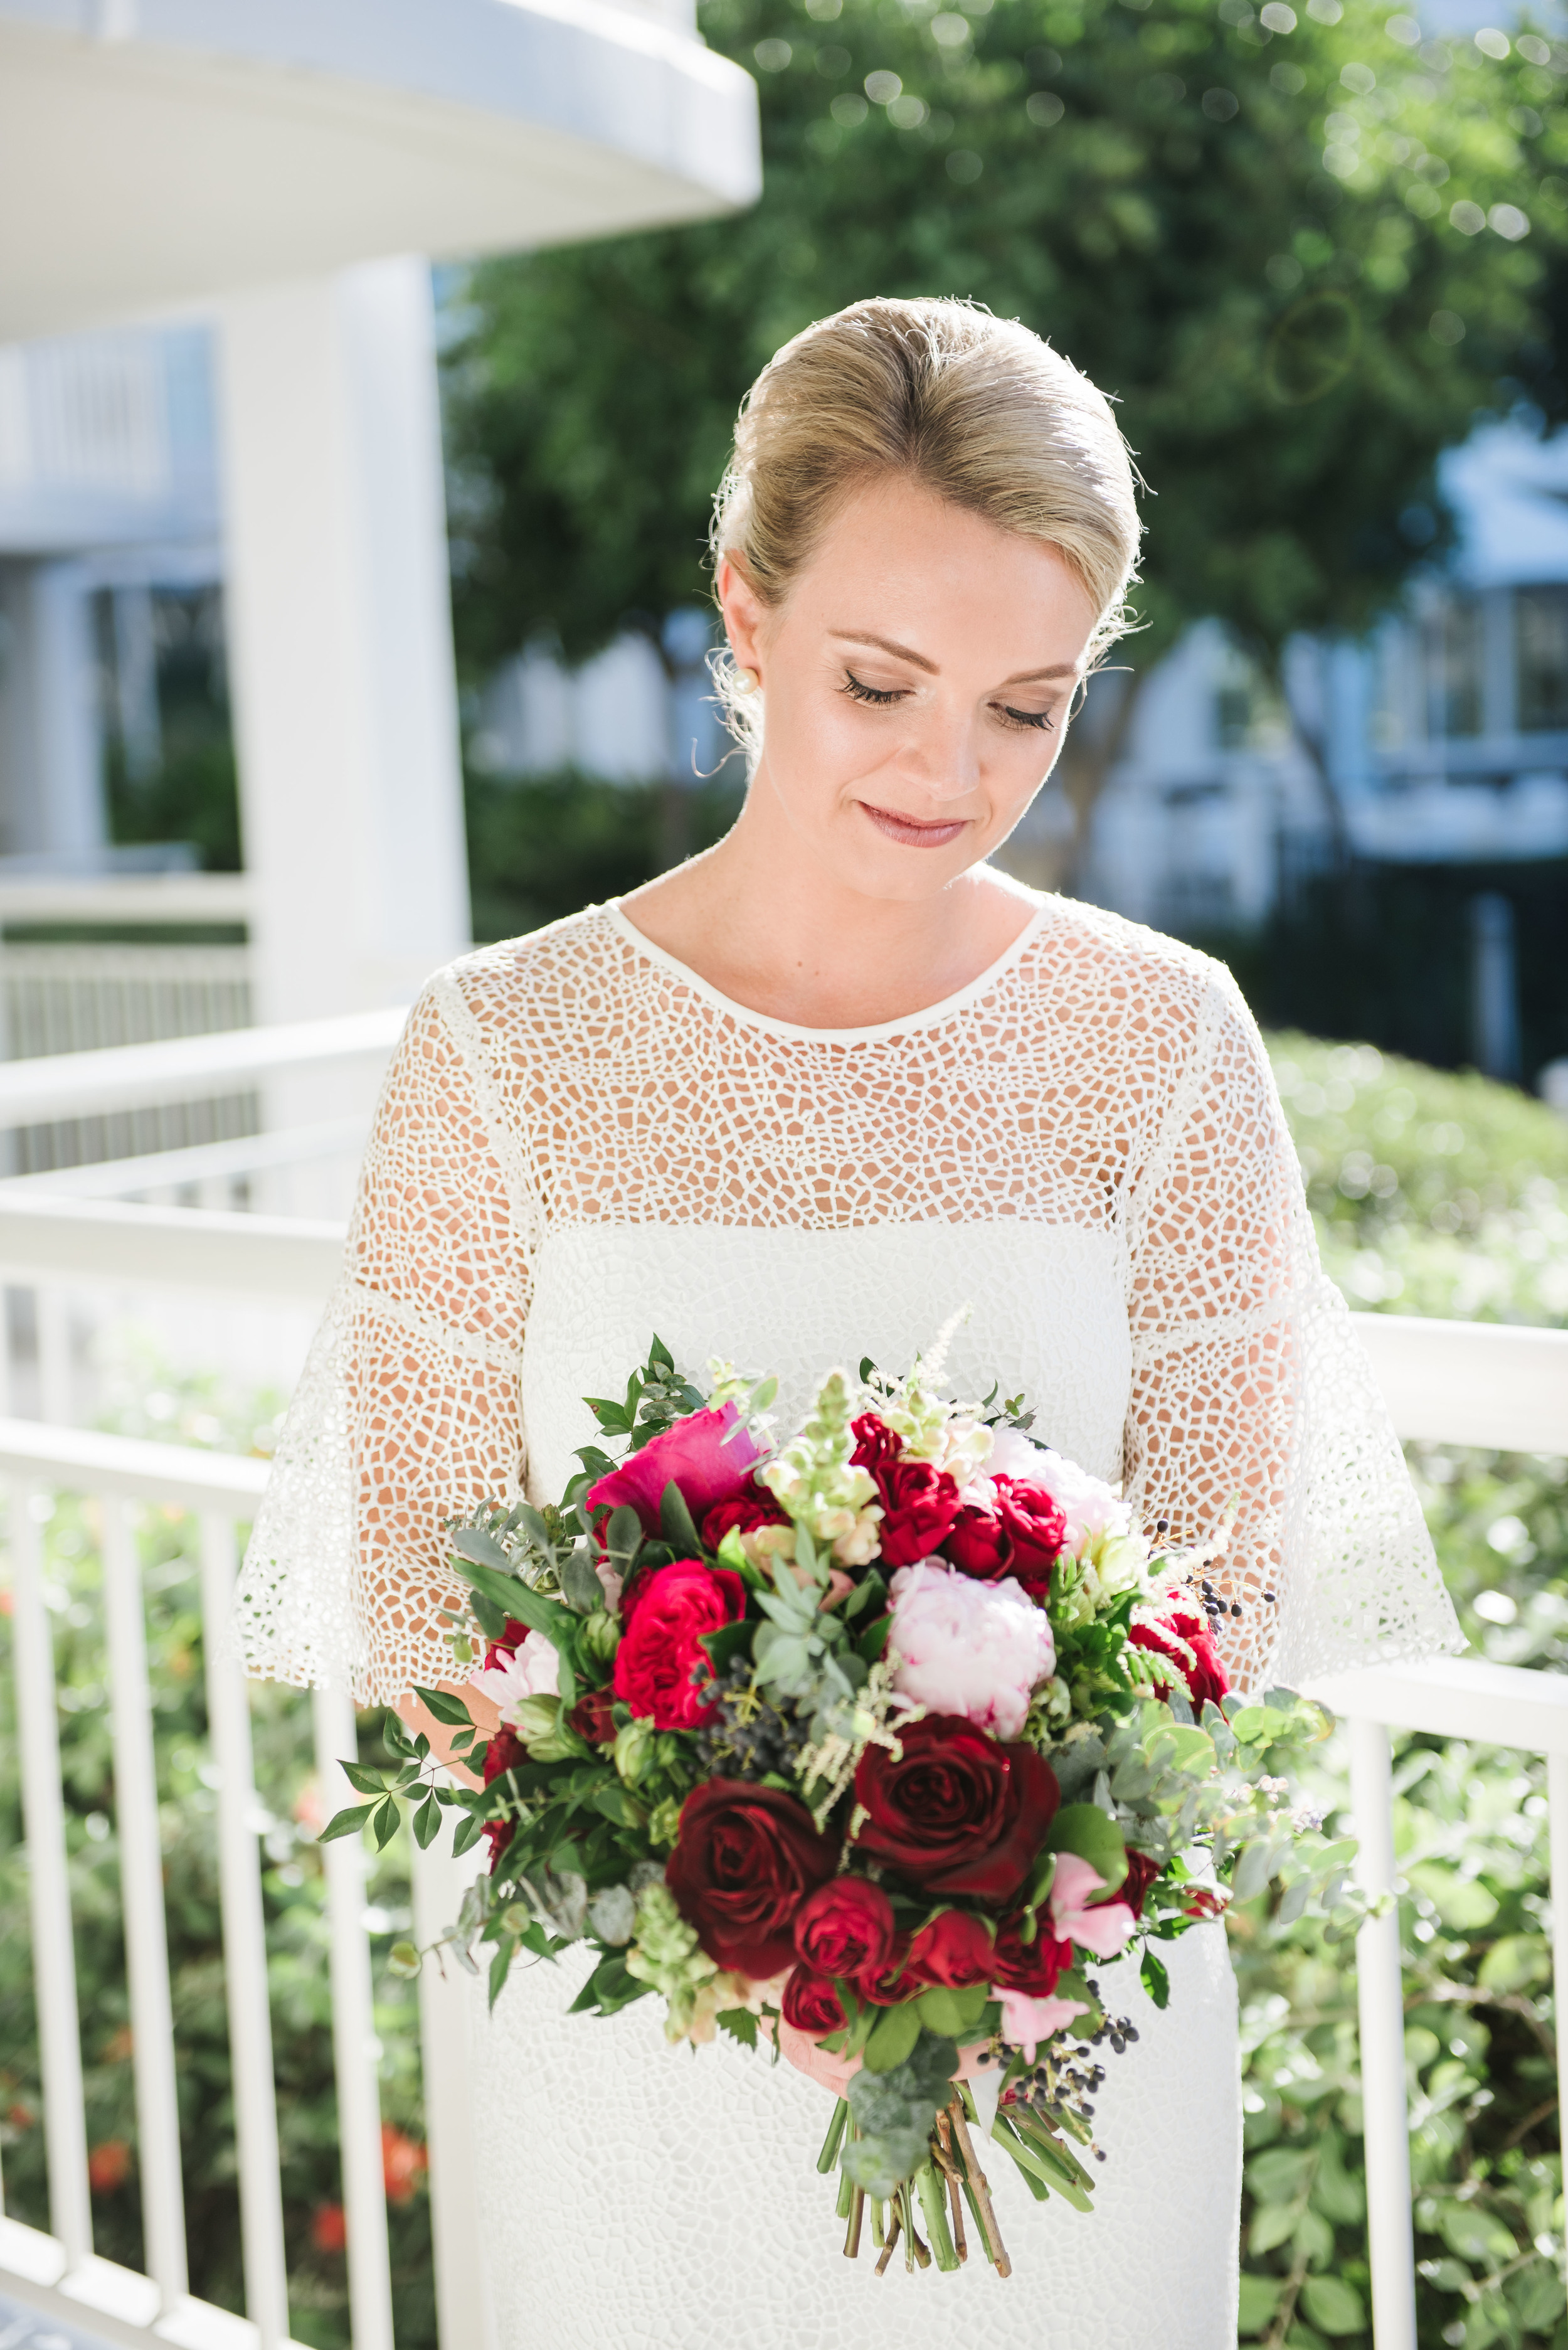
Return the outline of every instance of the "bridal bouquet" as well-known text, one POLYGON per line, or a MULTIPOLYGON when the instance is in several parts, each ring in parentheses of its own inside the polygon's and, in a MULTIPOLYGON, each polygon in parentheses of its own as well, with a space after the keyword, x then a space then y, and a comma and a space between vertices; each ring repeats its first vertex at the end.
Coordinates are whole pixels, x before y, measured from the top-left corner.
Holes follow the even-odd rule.
POLYGON ((961 1404, 941 1392, 941 1347, 902 1377, 829 1372, 803 1426, 777 1435, 767 1414, 777 1388, 714 1365, 706 1394, 687 1384, 659 1341, 620 1400, 588 1399, 619 1461, 593 1446, 559 1506, 482 1504, 449 1529, 469 1608, 448 1618, 457 1676, 499 1708, 501 1726, 486 1738, 449 1690, 418 1692, 483 1786, 440 1784, 428 1742, 390 1723, 391 1773, 344 1766, 368 1802, 338 1814, 325 1833, 393 1835, 405 1796, 421 1845, 454 1808, 459 1851, 486 1836, 492 1861, 444 1941, 468 1967, 488 1944, 493 1999, 519 1950, 547 1960, 583 1941, 597 1960, 575 2009, 605 2016, 657 1992, 671 2042, 787 2045, 843 2084, 818 2166, 837 2172, 846 2254, 857 2253, 867 2220, 883 2269, 901 2239, 905 2263, 951 2269, 968 2256, 967 2212, 988 2260, 1008 2274, 975 2133, 1011 2157, 1033 2192, 1088 2210, 1100 2061, 1137 2038, 1095 1970, 1134 1963, 1157 2008, 1169 1993, 1158 1947, 1280 1879, 1285 1914, 1341 1898, 1353 1853, 1295 1807, 1281 1763, 1327 1727, 1317 1709, 1284 1690, 1245 1704, 1230 1693, 1213 1635, 1225 1608, 1205 1575, 1217 1551, 1162 1554, 1113 1489, 1035 1440, 1023 1399, 961 1404))

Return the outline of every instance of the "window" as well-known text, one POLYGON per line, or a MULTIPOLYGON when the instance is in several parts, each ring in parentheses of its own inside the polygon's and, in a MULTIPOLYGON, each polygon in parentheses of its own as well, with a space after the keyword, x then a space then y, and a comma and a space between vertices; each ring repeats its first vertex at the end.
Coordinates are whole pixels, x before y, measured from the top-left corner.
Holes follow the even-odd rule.
POLYGON ((1483 655, 1481 609, 1476 598, 1449 597, 1428 616, 1423 625, 1428 733, 1431 739, 1474 737, 1482 732, 1482 695, 1483 655))
POLYGON ((1568 731, 1568 588, 1556 586, 1521 589, 1515 596, 1517 721, 1521 732, 1568 731))

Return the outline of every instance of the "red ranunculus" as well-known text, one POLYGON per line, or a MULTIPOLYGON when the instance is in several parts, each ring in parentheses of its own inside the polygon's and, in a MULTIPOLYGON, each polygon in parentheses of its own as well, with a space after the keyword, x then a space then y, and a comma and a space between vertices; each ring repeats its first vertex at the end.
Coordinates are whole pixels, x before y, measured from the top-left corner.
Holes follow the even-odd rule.
POLYGON ((846 2020, 833 1981, 799 1963, 792 1971, 784 1990, 780 2009, 784 2022, 817 2041, 844 2027, 846 2020))
POLYGON ((972 1579, 996 1583, 1012 1572, 1012 1541, 1005 1526, 995 1512, 968 1505, 962 1508, 944 1540, 941 1554, 951 1565, 972 1579))
POLYGON ((660 1506, 666 1485, 675 1482, 696 1525, 715 1504, 748 1488, 753 1468, 763 1456, 742 1422, 733 1403, 689 1415, 651 1440, 587 1490, 587 1511, 628 1505, 636 1510, 647 1533, 657 1535, 660 1529, 660 1506))
POLYGON ((887 1967, 898 1937, 892 1904, 880 1887, 864 1877, 843 1876, 834 1877, 808 1896, 794 1917, 794 1946, 804 1964, 822 1975, 857 1981, 863 1977, 878 1978, 887 1967))
POLYGON ((992 1935, 984 1920, 965 1910, 950 1909, 941 1912, 912 1938, 902 1978, 912 1988, 929 1986, 961 1988, 992 1979, 993 1953, 992 1935))
POLYGON ((501 1638, 487 1643, 482 1669, 488 1670, 507 1660, 527 1638, 529 1627, 519 1620, 507 1618, 501 1638))
POLYGON ((1060 1801, 1056 1777, 1034 1748, 1023 1742, 1004 1744, 957 1715, 935 1714, 899 1730, 901 1759, 895 1761, 884 1746, 868 1744, 857 1769, 854 1789, 867 1815, 855 1848, 926 1894, 970 1898, 1001 1906, 1017 1891, 1043 1844, 1060 1801))
POLYGON ((1056 1939, 1050 1931, 1048 1916, 1044 1908, 1038 1912, 1035 1940, 1026 1943, 1020 1939, 1023 1921, 1021 1912, 1002 1919, 997 1931, 991 1980, 1000 1987, 1016 1990, 1035 1997, 1049 1997, 1054 1991, 1063 1972, 1073 1963, 1074 1950, 1070 1939, 1056 1939))
POLYGON ((605 1688, 588 1691, 578 1700, 566 1716, 567 1724, 578 1735, 593 1744, 607 1745, 613 1742, 617 1735, 617 1728, 613 1716, 615 1699, 613 1689, 605 1688))
POLYGON ((761 1980, 777 1973, 794 1960, 794 1919, 804 1899, 835 1872, 836 1846, 819 1833, 800 1801, 783 1791, 747 1782, 715 1779, 696 1788, 682 1805, 678 1841, 666 1866, 666 1879, 682 1914, 697 1932, 707 1953, 722 1966, 761 1980))
POLYGON ((1114 1898, 1126 1903, 1135 1918, 1141 1918, 1144 1899, 1148 1887, 1160 1873, 1161 1864, 1147 1854, 1130 1848, 1127 1851, 1127 1875, 1114 1898))
POLYGON ((1049 1590, 1052 1572, 1065 1542, 1065 1518, 1061 1507, 1044 1485, 1003 1477, 995 1480, 997 1516, 1010 1542, 1012 1557, 1009 1571, 1030 1595, 1043 1601, 1049 1590))
POLYGON ((726 1534, 733 1528, 743 1535, 763 1526, 787 1523, 786 1514, 769 1492, 753 1485, 747 1490, 716 1504, 701 1518, 700 1530, 704 1547, 716 1553, 726 1534))
POLYGON ((857 1440, 854 1461, 870 1472, 883 1513, 878 1536, 882 1562, 892 1568, 910 1565, 939 1552, 961 1509, 954 1478, 928 1462, 908 1460, 901 1439, 873 1413, 857 1418, 851 1425, 857 1440))
MULTIPOLYGON (((1171 1659, 1179 1667, 1189 1690, 1194 1712, 1200 1715, 1205 1701, 1219 1702, 1230 1690, 1230 1682, 1215 1645, 1213 1632, 1207 1616, 1198 1610, 1176 1609, 1159 1624, 1134 1623, 1127 1635, 1132 1644, 1171 1659)), ((1168 1694, 1169 1683, 1157 1689, 1161 1698, 1168 1694)))
POLYGON ((876 1474, 877 1494, 884 1514, 877 1531, 882 1564, 894 1568, 917 1563, 940 1552, 961 1510, 958 1487, 952 1476, 927 1462, 898 1459, 876 1474))
POLYGON ((744 1586, 738 1573, 694 1560, 681 1560, 638 1578, 627 1596, 634 1601, 629 1608, 623 1604, 624 1634, 616 1651, 613 1671, 613 1694, 629 1705, 636 1717, 650 1719, 659 1730, 689 1729, 701 1724, 705 1711, 693 1673, 707 1659, 700 1644, 702 1637, 738 1618, 744 1613, 744 1586))
MULTIPOLYGON (((514 1730, 504 1723, 492 1734, 487 1743, 483 1773, 483 1783, 487 1788, 498 1776, 528 1760, 526 1749, 514 1730)), ((493 1870, 513 1837, 515 1823, 510 1820, 493 1820, 486 1823, 484 1832, 491 1852, 491 1866, 493 1870)))

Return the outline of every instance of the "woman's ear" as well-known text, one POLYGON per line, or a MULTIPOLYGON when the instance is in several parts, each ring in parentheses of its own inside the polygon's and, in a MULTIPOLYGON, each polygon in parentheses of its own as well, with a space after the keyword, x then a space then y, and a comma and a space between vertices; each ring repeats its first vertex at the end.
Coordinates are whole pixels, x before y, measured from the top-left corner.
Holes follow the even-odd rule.
POLYGON ((727 552, 720 560, 716 583, 728 640, 737 666, 761 684, 763 653, 762 639, 766 608, 756 595, 736 556, 727 552))

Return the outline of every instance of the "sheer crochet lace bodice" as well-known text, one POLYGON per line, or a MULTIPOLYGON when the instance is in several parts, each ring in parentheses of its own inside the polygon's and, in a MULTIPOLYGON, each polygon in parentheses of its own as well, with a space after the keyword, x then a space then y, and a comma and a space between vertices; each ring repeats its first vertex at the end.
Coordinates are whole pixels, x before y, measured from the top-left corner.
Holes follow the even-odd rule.
MULTIPOLYGON (((807 1031, 742 1011, 655 948, 612 906, 471 956, 436 976, 417 1003, 386 1077, 365 1166, 345 1272, 291 1412, 245 1565, 240 1612, 252 1669, 295 1681, 346 1673, 360 1696, 385 1700, 450 1671, 440 1612, 453 1602, 441 1525, 456 1509, 523 1476, 547 1492, 568 1469, 567 1422, 527 1425, 524 1345, 562 1253, 578 1263, 561 1315, 583 1322, 585 1259, 602 1264, 607 1299, 649 1232, 672 1236, 711 1286, 706 1328, 727 1355, 726 1280, 738 1327, 757 1266, 821 1285, 839 1260, 871 1284, 881 1248, 893 1277, 927 1285, 917 1323, 929 1336, 964 1298, 943 1286, 944 1240, 983 1240, 1004 1288, 1023 1282, 1041 1245, 1090 1269, 1077 1294, 1099 1334, 1064 1327, 1047 1354, 1056 1393, 1044 1434, 1100 1425, 1114 1391, 1108 1461, 1145 1514, 1189 1540, 1208 1536, 1233 1507, 1231 1544, 1217 1569, 1232 1671, 1248 1683, 1456 1646, 1453 1622, 1396 1443, 1343 1304, 1321 1274, 1293 1154, 1255 1027, 1225 970, 1195 952, 1096 910, 1047 899, 1000 963, 944 1004, 875 1029, 807 1031)), ((788 1378, 826 1363, 778 1364, 788 1378)))

